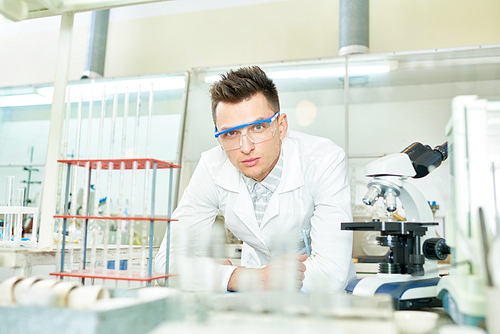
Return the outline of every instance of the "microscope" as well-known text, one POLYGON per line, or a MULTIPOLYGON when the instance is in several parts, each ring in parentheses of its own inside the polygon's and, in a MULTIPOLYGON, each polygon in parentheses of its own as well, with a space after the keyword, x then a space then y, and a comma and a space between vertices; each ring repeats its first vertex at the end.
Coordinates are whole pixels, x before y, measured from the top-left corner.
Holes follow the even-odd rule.
POLYGON ((379 270, 377 274, 351 281, 346 288, 347 292, 360 296, 370 296, 380 293, 391 294, 396 310, 441 306, 441 300, 436 298, 436 287, 439 280, 437 261, 445 259, 450 251, 443 238, 437 238, 434 229, 436 225, 430 206, 420 191, 407 180, 411 178, 422 178, 439 166, 447 157, 447 143, 434 148, 418 143, 414 143, 400 153, 389 155, 372 162, 366 166, 366 175, 372 178, 368 185, 368 190, 363 199, 364 204, 371 206, 378 200, 383 200, 389 220, 385 221, 375 219, 369 222, 350 222, 341 224, 341 230, 374 231, 381 231, 377 241, 381 246, 388 246, 389 250, 383 262, 379 263, 379 270), (398 197, 406 214, 406 221, 395 221, 391 218, 397 209, 398 197))

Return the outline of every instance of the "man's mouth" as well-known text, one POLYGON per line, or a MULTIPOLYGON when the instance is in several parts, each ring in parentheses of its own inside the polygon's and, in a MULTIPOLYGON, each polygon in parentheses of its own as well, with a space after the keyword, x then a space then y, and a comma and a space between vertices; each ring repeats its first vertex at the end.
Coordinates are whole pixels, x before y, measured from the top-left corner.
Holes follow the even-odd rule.
POLYGON ((261 158, 251 158, 243 160, 240 162, 246 167, 251 167, 257 164, 260 159, 261 158))

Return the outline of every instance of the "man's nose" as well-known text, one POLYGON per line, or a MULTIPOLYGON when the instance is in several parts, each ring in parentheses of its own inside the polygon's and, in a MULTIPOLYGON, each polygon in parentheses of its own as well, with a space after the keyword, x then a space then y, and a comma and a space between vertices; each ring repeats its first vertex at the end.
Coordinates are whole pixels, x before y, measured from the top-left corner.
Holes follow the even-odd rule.
POLYGON ((251 152, 254 148, 255 147, 253 142, 250 137, 247 136, 247 134, 241 134, 240 141, 240 145, 241 143, 240 149, 243 153, 247 154, 251 152))

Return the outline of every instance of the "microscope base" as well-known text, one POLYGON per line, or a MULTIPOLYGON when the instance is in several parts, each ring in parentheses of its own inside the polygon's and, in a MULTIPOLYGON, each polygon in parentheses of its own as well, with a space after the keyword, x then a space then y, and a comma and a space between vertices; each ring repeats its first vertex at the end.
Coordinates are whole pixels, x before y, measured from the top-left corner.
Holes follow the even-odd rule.
POLYGON ((477 275, 472 275, 452 276, 450 275, 442 278, 437 287, 437 296, 442 300, 443 306, 455 323, 463 325, 477 326, 484 325, 486 312, 486 298, 482 278, 477 275))
POLYGON ((416 279, 408 275, 378 275, 374 277, 367 277, 351 281, 346 287, 346 291, 358 296, 371 296, 380 293, 390 294, 393 299, 395 310, 417 310, 426 307, 438 307, 442 306, 442 301, 436 298, 436 287, 440 278, 436 277, 420 278, 416 279))

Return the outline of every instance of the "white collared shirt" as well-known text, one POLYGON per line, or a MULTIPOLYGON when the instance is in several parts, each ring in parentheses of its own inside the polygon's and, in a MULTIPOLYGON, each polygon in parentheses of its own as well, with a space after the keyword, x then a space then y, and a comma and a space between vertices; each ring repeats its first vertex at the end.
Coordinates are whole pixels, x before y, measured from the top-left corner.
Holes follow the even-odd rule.
POLYGON ((277 163, 265 179, 260 182, 254 180, 243 175, 242 176, 252 199, 254 209, 256 218, 259 225, 260 226, 271 197, 278 186, 280 181, 283 168, 283 153, 281 150, 277 163))

